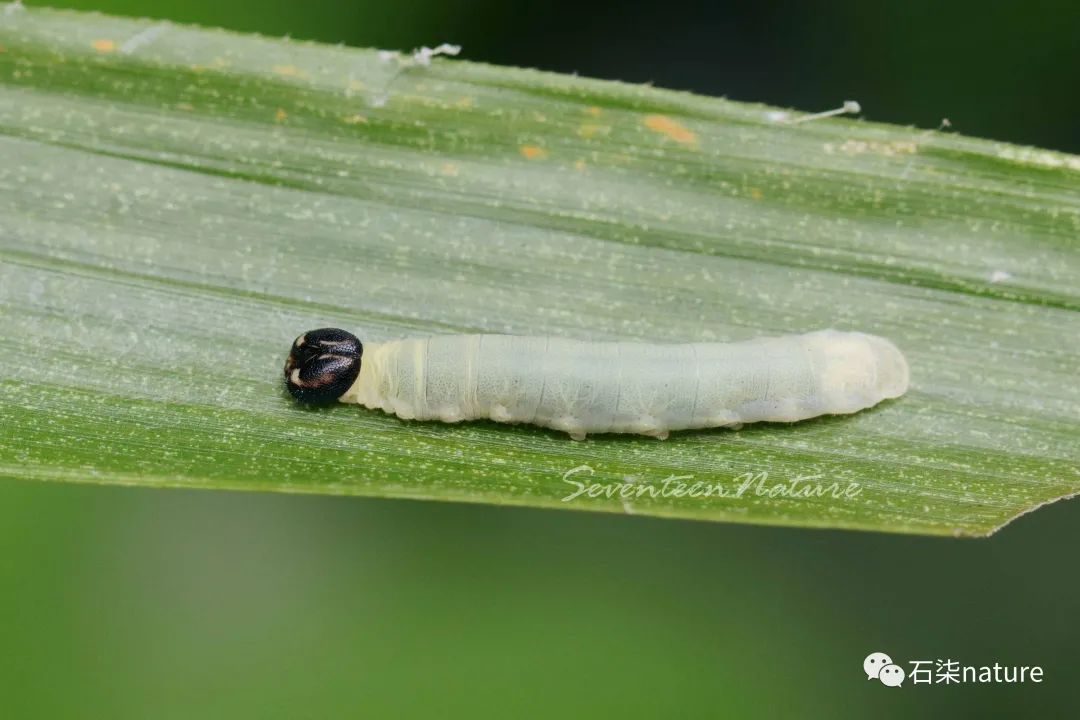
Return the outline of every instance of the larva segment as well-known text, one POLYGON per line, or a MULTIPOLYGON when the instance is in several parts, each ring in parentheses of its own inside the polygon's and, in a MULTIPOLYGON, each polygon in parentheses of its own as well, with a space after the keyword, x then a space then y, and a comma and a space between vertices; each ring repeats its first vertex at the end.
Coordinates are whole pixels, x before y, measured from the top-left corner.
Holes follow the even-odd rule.
POLYGON ((475 346, 475 355, 470 362, 478 369, 474 386, 476 417, 507 423, 534 423, 545 392, 544 364, 551 338, 544 337, 520 337, 500 335, 481 335, 475 346))
POLYGON ((882 400, 899 397, 907 391, 909 384, 909 370, 906 360, 893 343, 881 337, 860 333, 843 333, 828 330, 804 335, 807 344, 819 364, 816 378, 820 405, 830 414, 848 414, 873 406, 882 400))
POLYGON ((759 421, 792 422, 819 414, 813 410, 816 388, 814 355, 806 343, 807 334, 775 338, 765 338, 736 343, 699 345, 698 353, 701 379, 698 396, 699 417, 694 421, 704 423, 696 426, 732 425, 759 421))
POLYGON ((416 385, 421 389, 413 399, 416 417, 423 419, 430 418, 448 422, 455 422, 476 417, 475 378, 472 366, 475 362, 480 336, 466 336, 454 342, 446 342, 435 336, 419 343, 421 356, 418 360, 417 376, 423 378, 416 385))
POLYGON ((621 342, 613 345, 617 348, 620 380, 619 399, 609 431, 649 435, 662 439, 667 437, 669 430, 696 426, 692 420, 696 410, 700 380, 697 346, 693 344, 664 345, 621 342))
MULTIPOLYGON (((583 438, 586 433, 602 433, 611 431, 612 415, 619 399, 622 366, 616 343, 587 343, 549 337, 541 362, 542 391, 536 412, 530 422, 566 432, 573 437, 583 438)), ((506 357, 516 357, 516 351, 509 349, 506 357)))

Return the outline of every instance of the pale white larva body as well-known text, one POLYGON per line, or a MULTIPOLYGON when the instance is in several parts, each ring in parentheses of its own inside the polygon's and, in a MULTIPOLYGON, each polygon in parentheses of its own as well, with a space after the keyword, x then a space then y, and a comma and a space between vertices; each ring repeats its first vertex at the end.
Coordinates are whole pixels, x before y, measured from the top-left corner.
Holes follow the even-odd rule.
POLYGON ((632 342, 589 342, 560 338, 499 335, 451 335, 365 344, 359 376, 339 400, 393 413, 401 418, 450 422, 475 419, 534 424, 566 432, 576 440, 595 433, 637 433, 663 438, 672 430, 728 426, 760 421, 793 422, 821 415, 854 413, 906 392, 910 375, 903 355, 889 340, 869 334, 825 330, 803 334, 728 343, 652 344, 632 342))

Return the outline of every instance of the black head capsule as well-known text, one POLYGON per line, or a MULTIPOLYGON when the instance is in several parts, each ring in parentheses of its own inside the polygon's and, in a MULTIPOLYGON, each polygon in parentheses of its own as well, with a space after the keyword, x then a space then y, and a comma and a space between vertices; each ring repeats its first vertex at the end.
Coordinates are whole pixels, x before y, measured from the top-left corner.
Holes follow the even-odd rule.
POLYGON ((286 386, 291 395, 301 402, 312 403, 329 403, 335 401, 351 387, 359 375, 363 348, 357 337, 346 331, 334 328, 323 328, 308 332, 298 337, 294 342, 284 367, 284 375, 286 386))

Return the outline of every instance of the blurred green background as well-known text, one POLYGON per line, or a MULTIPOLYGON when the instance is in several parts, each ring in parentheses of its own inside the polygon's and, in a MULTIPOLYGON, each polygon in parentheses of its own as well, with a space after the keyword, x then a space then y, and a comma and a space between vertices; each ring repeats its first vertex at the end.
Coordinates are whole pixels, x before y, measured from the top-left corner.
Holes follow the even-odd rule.
MULTIPOLYGON (((1075 557, 1080 541, 1080 502, 1061 503, 1027 516, 986 541, 959 541, 841 532, 774 529, 546 511, 393 501, 0 482, 0 712, 6 717, 214 718, 656 716, 944 716, 1076 715, 1080 692, 1074 679, 1080 636, 1080 586, 1075 557), (1042 665, 1043 684, 885 688, 861 674, 862 658, 877 649, 899 660, 951 658, 970 664, 1042 665)), ((446 41, 462 43, 468 59, 561 70, 818 111, 856 98, 870 119, 932 127, 947 117, 961 133, 1080 152, 1080 94, 1074 92, 1080 5, 1072 2, 938 4, 929 2, 705 3, 422 1, 408 2, 89 0, 53 4, 366 46, 403 49, 446 41)))

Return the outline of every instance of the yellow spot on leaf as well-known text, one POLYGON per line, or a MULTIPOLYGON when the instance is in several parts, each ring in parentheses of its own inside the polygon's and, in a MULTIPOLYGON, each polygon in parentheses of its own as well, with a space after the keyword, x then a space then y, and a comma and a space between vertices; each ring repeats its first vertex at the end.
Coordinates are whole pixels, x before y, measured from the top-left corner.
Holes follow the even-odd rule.
POLYGON ((754 187, 750 187, 750 195, 753 200, 761 200, 764 196, 763 192, 760 188, 754 187))
POLYGON ((368 124, 368 119, 366 116, 358 114, 351 115, 342 117, 342 121, 348 124, 368 124))
POLYGON ((685 145, 692 145, 696 144, 698 139, 696 134, 678 122, 664 115, 649 115, 644 120, 644 125, 649 129, 655 132, 662 134, 679 143, 685 145))
POLYGON ((272 68, 274 73, 286 77, 304 77, 305 73, 297 67, 290 65, 277 65, 272 68))
POLYGON ((179 110, 188 111, 194 111, 194 106, 190 103, 184 102, 176 103, 174 107, 179 110))
POLYGON ((92 45, 93 49, 101 53, 109 53, 114 52, 117 48, 116 44, 113 40, 106 39, 93 40, 92 45))
POLYGON ((456 101, 455 105, 457 108, 464 109, 472 108, 475 103, 474 99, 471 97, 463 97, 456 101))
POLYGON ((288 115, 284 109, 278 108, 275 114, 275 120, 278 122, 282 122, 287 119, 288 115))
POLYGON ((584 111, 589 115, 593 117, 598 117, 603 113, 600 107, 594 106, 590 106, 584 111))
POLYGON ((457 177, 459 174, 459 170, 457 166, 451 163, 447 163, 442 166, 441 170, 443 174, 452 177, 457 177))
POLYGON ((918 150, 917 144, 910 141, 894 141, 888 142, 848 140, 841 144, 827 143, 823 146, 826 153, 832 154, 837 152, 849 155, 857 155, 870 153, 888 156, 907 154, 915 154, 918 150))
POLYGON ((574 169, 580 172, 584 172, 586 168, 586 163, 582 160, 577 160, 574 164, 574 169))
POLYGON ((607 136, 611 130, 611 126, 594 123, 583 123, 578 130, 578 135, 585 139, 589 139, 598 135, 607 136))
POLYGON ((548 154, 546 150, 540 147, 531 145, 525 145, 520 147, 521 154, 527 159, 533 160, 536 159, 544 159, 548 154))

